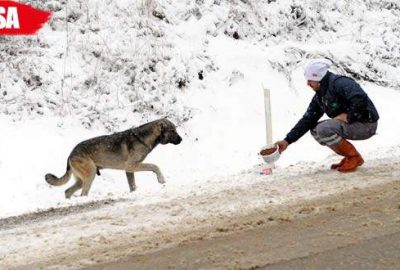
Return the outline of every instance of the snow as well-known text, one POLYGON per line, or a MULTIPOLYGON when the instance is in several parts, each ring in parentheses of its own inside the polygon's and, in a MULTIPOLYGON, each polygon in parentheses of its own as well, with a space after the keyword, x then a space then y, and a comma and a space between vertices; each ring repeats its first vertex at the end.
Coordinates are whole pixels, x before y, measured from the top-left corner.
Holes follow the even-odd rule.
MULTIPOLYGON (((369 140, 354 143, 366 159, 366 169, 374 160, 386 159, 399 154, 400 138, 400 107, 400 71, 397 64, 400 57, 399 9, 395 1, 356 1, 352 5, 344 1, 324 3, 313 1, 315 6, 297 1, 140 1, 88 1, 84 3, 76 0, 67 4, 44 0, 41 8, 53 8, 53 20, 34 38, 3 38, 1 46, 0 127, 0 218, 13 216, 48 208, 74 205, 108 198, 132 200, 146 204, 187 196, 203 185, 208 192, 233 189, 240 185, 252 187, 253 181, 273 181, 290 172, 308 175, 320 170, 329 171, 329 164, 339 158, 328 149, 320 146, 307 134, 284 152, 270 177, 257 175, 263 161, 257 154, 265 142, 263 85, 271 90, 273 131, 274 140, 282 139, 303 114, 313 94, 303 79, 303 66, 310 57, 324 56, 332 58, 336 64, 332 71, 345 74, 360 74, 359 82, 374 102, 380 114, 378 134, 369 140), (75 196, 70 200, 65 200, 64 191, 71 183, 61 187, 50 187, 43 179, 48 172, 60 176, 65 172, 67 156, 76 144, 88 138, 123 130, 167 115, 176 124, 184 141, 179 145, 158 146, 145 160, 159 166, 166 177, 166 186, 159 185, 153 173, 137 173, 136 180, 138 189, 130 194, 124 172, 103 170, 101 176, 97 176, 88 197, 75 196), (161 20, 151 15, 154 9, 162 11, 167 19, 161 20), (290 5, 298 7, 299 17, 293 20, 290 5), (204 71, 204 80, 198 78, 198 71, 204 71), (68 26, 65 22, 65 13, 70 14, 68 26), (101 15, 110 10, 111 19, 101 15), (241 39, 231 38, 235 30, 241 39), (183 88, 178 88, 178 82, 186 83, 183 88)), ((325 181, 310 181, 302 183, 316 189, 301 189, 297 195, 303 198, 319 196, 325 181)), ((337 186, 333 184, 326 187, 328 193, 336 190, 337 186)), ((347 176, 350 186, 358 183, 347 176)))
POLYGON ((399 157, 393 159, 376 159, 361 168, 353 174, 342 175, 338 177, 337 172, 329 171, 322 167, 314 169, 309 164, 305 163, 278 171, 270 178, 255 174, 252 170, 232 175, 229 182, 223 178, 216 177, 192 187, 190 192, 186 189, 178 189, 168 186, 160 192, 141 193, 133 198, 129 198, 100 207, 81 212, 74 209, 67 211, 50 211, 33 222, 25 222, 16 227, 11 224, 0 231, 1 246, 0 251, 0 265, 4 268, 14 267, 25 268, 74 269, 97 263, 112 261, 134 254, 140 255, 195 240, 204 239, 226 233, 236 234, 246 229, 250 229, 262 224, 291 221, 300 218, 312 217, 313 214, 330 212, 353 203, 358 205, 372 198, 379 199, 388 195, 381 188, 391 189, 399 185, 394 183, 400 175, 398 171, 391 170, 393 165, 399 166, 399 157), (372 186, 376 187, 375 192, 368 193, 365 189, 372 186), (309 202, 312 197, 322 199, 317 202, 309 202), (356 195, 357 189, 363 196, 356 195), (38 257, 38 253, 47 255, 38 257), (323 199, 334 200, 328 202, 323 199))

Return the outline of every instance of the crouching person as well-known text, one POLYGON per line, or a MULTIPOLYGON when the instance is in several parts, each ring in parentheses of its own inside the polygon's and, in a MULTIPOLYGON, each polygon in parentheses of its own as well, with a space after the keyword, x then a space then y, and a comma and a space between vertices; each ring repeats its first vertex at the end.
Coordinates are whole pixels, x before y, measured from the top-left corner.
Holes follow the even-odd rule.
POLYGON ((287 135, 285 139, 274 143, 280 146, 278 147, 282 153, 290 144, 295 142, 309 130, 317 142, 332 149, 336 153, 344 157, 339 163, 331 165, 331 169, 335 169, 341 172, 350 172, 355 170, 364 163, 362 156, 348 140, 364 140, 370 138, 376 133, 379 116, 377 111, 374 105, 368 96, 358 84, 353 79, 343 76, 337 75, 328 71, 329 67, 333 64, 329 59, 314 59, 305 67, 305 76, 307 83, 316 93, 312 99, 306 112, 303 116, 287 135), (330 119, 329 120, 319 121, 325 112, 330 119))

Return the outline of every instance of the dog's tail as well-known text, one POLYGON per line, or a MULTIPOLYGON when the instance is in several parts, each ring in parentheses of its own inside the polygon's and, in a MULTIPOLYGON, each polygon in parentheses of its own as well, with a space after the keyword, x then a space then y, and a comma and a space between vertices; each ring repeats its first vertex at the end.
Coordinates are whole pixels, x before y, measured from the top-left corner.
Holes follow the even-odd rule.
POLYGON ((69 180, 72 174, 72 171, 68 162, 66 173, 60 178, 59 178, 52 174, 46 174, 45 177, 46 182, 50 184, 50 185, 59 186, 66 184, 69 180))

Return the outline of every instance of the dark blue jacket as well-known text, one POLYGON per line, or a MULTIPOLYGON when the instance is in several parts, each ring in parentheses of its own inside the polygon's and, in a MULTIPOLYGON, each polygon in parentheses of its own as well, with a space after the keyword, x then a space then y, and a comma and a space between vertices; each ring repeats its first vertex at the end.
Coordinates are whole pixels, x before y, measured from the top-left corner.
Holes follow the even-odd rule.
POLYGON ((326 113, 328 117, 333 118, 343 113, 347 113, 347 120, 349 124, 356 122, 367 122, 371 123, 375 122, 380 118, 374 105, 362 88, 353 79, 328 72, 320 82, 320 89, 317 91, 309 105, 308 109, 304 115, 286 136, 285 140, 290 144, 296 141, 308 131, 314 128, 317 124, 319 119, 326 113))

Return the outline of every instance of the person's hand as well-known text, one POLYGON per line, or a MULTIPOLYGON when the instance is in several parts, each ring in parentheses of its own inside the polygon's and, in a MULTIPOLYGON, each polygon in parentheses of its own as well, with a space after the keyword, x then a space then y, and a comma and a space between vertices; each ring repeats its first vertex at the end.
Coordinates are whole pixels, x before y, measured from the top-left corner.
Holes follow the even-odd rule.
POLYGON ((334 118, 334 119, 342 121, 347 123, 347 114, 345 113, 343 113, 339 115, 334 118))
POLYGON ((286 140, 283 140, 275 142, 276 143, 274 144, 279 146, 279 153, 281 153, 286 150, 289 144, 286 140))

